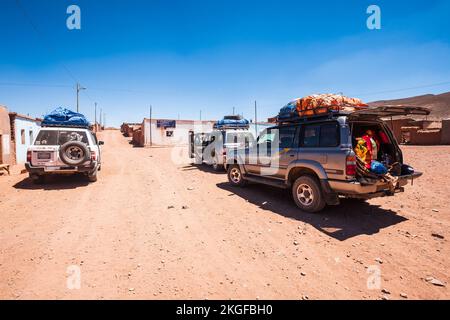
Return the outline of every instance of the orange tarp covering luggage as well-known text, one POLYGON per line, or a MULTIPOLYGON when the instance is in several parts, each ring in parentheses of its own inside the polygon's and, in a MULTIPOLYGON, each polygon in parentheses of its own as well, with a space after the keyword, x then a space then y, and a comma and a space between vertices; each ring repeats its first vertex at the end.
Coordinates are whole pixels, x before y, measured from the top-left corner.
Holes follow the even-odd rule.
POLYGON ((317 94, 304 97, 296 100, 296 109, 300 117, 301 116, 308 116, 318 114, 326 113, 330 111, 352 111, 364 108, 368 106, 367 104, 363 103, 360 99, 347 97, 342 95, 330 94, 317 94))

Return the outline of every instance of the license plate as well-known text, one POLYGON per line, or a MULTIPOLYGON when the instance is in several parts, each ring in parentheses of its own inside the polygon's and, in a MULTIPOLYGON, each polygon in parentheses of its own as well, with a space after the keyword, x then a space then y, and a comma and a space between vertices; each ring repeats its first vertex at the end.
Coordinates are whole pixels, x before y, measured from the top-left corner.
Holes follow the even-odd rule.
POLYGON ((37 158, 40 160, 50 160, 51 158, 51 153, 49 152, 40 152, 37 154, 37 158))
POLYGON ((50 167, 45 167, 44 170, 47 171, 53 171, 61 169, 59 168, 61 167, 51 166, 52 167, 48 166, 50 167))

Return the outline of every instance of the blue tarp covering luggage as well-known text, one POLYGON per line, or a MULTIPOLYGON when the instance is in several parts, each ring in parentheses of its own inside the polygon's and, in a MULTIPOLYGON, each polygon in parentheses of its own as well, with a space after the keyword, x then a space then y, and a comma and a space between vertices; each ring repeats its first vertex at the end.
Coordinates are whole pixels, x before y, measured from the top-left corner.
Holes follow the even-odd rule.
POLYGON ((246 119, 228 119, 224 118, 224 119, 219 120, 215 123, 214 127, 219 128, 223 127, 238 128, 248 128, 249 126, 249 121, 246 119))
POLYGON ((278 120, 288 120, 299 117, 298 116, 298 114, 296 110, 296 101, 292 101, 285 106, 280 109, 278 116, 278 120))
POLYGON ((89 127, 89 123, 84 115, 70 110, 62 107, 58 107, 58 108, 44 116, 44 118, 42 122, 42 126, 68 126, 85 127, 89 127))

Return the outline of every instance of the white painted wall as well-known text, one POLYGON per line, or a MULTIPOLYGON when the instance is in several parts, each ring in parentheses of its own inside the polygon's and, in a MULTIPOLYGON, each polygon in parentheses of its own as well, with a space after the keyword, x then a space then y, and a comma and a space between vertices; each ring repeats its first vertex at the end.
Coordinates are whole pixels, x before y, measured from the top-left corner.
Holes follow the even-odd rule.
POLYGON ((35 139, 38 133, 40 128, 40 124, 35 121, 18 117, 14 121, 15 132, 16 150, 15 149, 16 156, 16 164, 26 163, 26 158, 27 148, 35 141, 30 141, 30 132, 32 132, 33 140, 35 139), (25 143, 22 145, 21 132, 23 130, 25 130, 25 143))
MULTIPOLYGON (((194 131, 194 133, 201 132, 211 132, 213 129, 214 121, 194 121, 184 120, 176 121, 176 128, 157 128, 157 124, 156 119, 153 119, 151 124, 152 134, 152 145, 162 145, 166 146, 175 145, 186 145, 189 143, 188 139, 189 131, 194 131), (173 131, 173 137, 167 137, 166 135, 166 131, 173 131)), ((255 124, 251 123, 249 129, 254 135, 256 131, 258 135, 263 130, 274 125, 266 123, 257 125, 255 129, 255 124)), ((144 133, 144 139, 145 145, 150 145, 150 140, 149 119, 145 119, 143 123, 144 133)))
MULTIPOLYGON (((188 145, 189 131, 200 132, 208 132, 212 131, 213 126, 214 122, 201 121, 177 120, 175 128, 158 128, 157 125, 156 119, 153 119, 151 124, 152 144, 153 145, 171 146, 178 145, 188 145), (173 137, 167 137, 166 134, 167 131, 173 131, 173 137)), ((146 146, 150 144, 150 132, 149 119, 145 119, 143 124, 144 132, 144 141, 146 146)))

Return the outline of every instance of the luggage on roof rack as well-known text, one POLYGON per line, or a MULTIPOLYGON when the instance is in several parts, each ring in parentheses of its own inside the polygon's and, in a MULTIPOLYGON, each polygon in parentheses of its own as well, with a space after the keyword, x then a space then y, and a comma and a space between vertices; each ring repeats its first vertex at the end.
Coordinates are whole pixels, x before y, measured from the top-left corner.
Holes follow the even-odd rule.
POLYGON ((286 106, 282 107, 277 117, 277 122, 290 122, 299 121, 305 118, 330 115, 353 112, 353 111, 363 109, 369 106, 356 98, 352 98, 341 95, 329 94, 318 94, 316 95, 312 95, 289 102, 286 106))
POLYGON ((246 119, 244 119, 240 116, 226 116, 222 119, 217 121, 214 125, 214 129, 248 129, 249 127, 249 121, 246 119))
POLYGON ((84 115, 70 110, 62 107, 59 107, 45 115, 43 120, 41 124, 42 127, 68 127, 85 128, 89 128, 90 124, 84 115))

